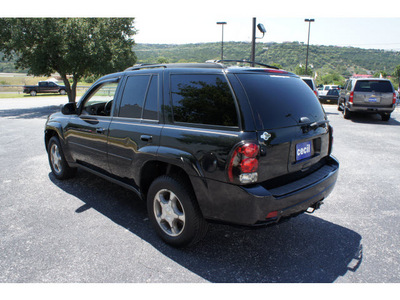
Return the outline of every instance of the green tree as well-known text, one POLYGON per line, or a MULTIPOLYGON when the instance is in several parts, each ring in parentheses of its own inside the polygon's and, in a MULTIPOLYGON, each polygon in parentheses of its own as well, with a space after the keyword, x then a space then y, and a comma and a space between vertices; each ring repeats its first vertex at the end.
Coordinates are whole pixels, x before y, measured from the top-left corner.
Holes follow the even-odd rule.
POLYGON ((306 66, 298 65, 295 69, 295 73, 298 75, 302 75, 313 76, 313 70, 311 68, 307 68, 307 73, 305 67, 306 66))
POLYGON ((137 33, 133 24, 134 18, 0 18, 0 50, 4 55, 3 60, 11 60, 16 59, 15 66, 19 69, 28 69, 29 74, 37 76, 48 76, 55 71, 59 73, 66 87, 69 102, 75 102, 77 84, 80 79, 87 76, 99 76, 124 69, 136 63, 136 56, 132 49, 134 44, 133 35, 137 33), (67 78, 72 75, 72 86, 67 78))
POLYGON ((399 89, 400 87, 400 65, 397 65, 392 75, 397 78, 397 80, 399 84, 399 89))
POLYGON ((387 72, 383 71, 377 71, 379 72, 375 72, 373 76, 376 78, 378 78, 382 75, 383 78, 386 78, 388 76, 387 72))

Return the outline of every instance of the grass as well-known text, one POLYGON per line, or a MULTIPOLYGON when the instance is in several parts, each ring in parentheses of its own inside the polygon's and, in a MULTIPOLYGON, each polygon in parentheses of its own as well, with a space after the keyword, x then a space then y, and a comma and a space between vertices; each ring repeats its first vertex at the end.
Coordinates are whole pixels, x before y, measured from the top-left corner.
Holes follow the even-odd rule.
MULTIPOLYGON (((7 76, 0 76, 0 98, 15 98, 32 97, 28 94, 22 94, 22 86, 27 85, 37 85, 39 81, 43 81, 47 80, 53 77, 43 77, 29 76, 21 74, 13 75, 11 74, 7 76), (2 87, 2 85, 18 85, 21 87, 2 87)), ((91 86, 91 83, 79 82, 77 86, 91 86)), ((77 90, 77 96, 83 95, 85 91, 77 90)), ((55 96, 59 94, 38 94, 41 95, 48 95, 55 96)), ((58 84, 63 85, 65 84, 61 81, 58 81, 58 84)))

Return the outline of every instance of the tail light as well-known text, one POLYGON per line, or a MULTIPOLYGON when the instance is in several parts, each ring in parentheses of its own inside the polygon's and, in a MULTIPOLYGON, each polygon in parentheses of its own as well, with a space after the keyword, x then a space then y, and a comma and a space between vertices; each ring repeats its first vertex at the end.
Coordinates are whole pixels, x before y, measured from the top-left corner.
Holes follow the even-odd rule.
POLYGON ((314 90, 314 92, 318 99, 318 91, 316 90, 314 90))
POLYGON ((246 184, 253 183, 258 180, 258 169, 259 163, 258 161, 260 149, 259 145, 252 143, 247 143, 237 146, 234 150, 228 166, 228 173, 229 181, 233 183, 246 184))
POLYGON ((396 104, 397 99, 396 94, 397 93, 393 93, 393 99, 392 104, 396 104))
POLYGON ((349 102, 353 103, 354 96, 354 92, 351 92, 349 98, 349 102))

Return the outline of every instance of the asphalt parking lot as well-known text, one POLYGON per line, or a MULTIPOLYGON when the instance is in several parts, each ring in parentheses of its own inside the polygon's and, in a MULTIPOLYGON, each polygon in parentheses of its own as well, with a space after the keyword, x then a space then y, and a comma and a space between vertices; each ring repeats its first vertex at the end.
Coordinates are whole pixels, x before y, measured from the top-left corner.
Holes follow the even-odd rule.
POLYGON ((335 188, 321 209, 310 215, 304 214, 279 225, 255 230, 212 224, 205 239, 194 247, 186 249, 174 249, 161 242, 151 228, 146 213, 146 206, 131 192, 80 170, 73 180, 57 181, 50 172, 43 140, 43 129, 47 115, 59 109, 59 105, 66 102, 67 97, 25 97, 21 99, 0 99, 0 283, 24 282, 77 283, 91 282, 178 283, 184 282, 271 283, 314 282, 336 283, 400 283, 400 159, 400 107, 396 109, 389 122, 382 122, 379 116, 360 116, 345 121, 334 105, 323 105, 334 128, 334 154, 340 162, 340 174, 335 188))

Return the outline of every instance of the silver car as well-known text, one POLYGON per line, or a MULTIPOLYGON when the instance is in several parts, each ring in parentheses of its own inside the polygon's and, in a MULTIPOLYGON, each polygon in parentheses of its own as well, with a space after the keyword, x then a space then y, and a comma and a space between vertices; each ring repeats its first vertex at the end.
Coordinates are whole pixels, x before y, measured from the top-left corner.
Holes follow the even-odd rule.
POLYGON ((347 80, 345 86, 341 91, 338 101, 338 110, 343 112, 344 118, 349 119, 353 112, 362 113, 376 113, 381 115, 383 121, 388 121, 391 114, 395 108, 396 100, 396 96, 394 88, 390 80, 381 78, 352 78, 347 80))

